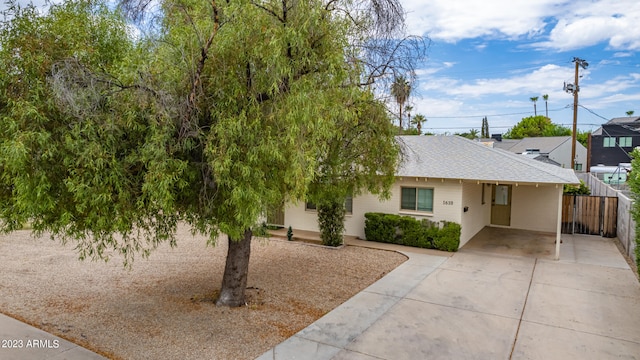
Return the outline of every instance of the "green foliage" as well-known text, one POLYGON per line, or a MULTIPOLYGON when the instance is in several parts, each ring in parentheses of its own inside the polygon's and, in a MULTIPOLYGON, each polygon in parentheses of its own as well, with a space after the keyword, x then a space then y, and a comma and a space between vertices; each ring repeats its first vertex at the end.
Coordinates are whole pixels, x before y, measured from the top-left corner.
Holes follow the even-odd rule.
POLYGON ((293 231, 291 226, 289 226, 287 232, 287 239, 288 241, 292 241, 293 239, 293 231))
POLYGON ((421 135, 419 130, 416 128, 406 128, 408 129, 398 130, 400 135, 421 135))
POLYGON ((578 142, 583 145, 583 146, 588 147, 588 140, 590 136, 591 132, 589 131, 582 131, 578 130, 576 137, 577 142, 578 142))
POLYGON ((564 186, 563 193, 567 195, 590 195, 591 193, 590 189, 589 188, 584 182, 585 181, 580 180, 580 184, 579 185, 575 185, 565 184, 564 186))
MULTIPOLYGON (((356 63, 345 61, 347 44, 356 33, 346 16, 337 15, 317 1, 299 2, 284 10, 281 2, 192 2, 178 4, 169 0, 159 2, 164 16, 155 37, 133 37, 128 23, 107 3, 66 1, 52 6, 45 15, 33 7, 20 8, 13 3, 10 20, 0 23, 0 217, 2 231, 11 231, 30 219, 36 233, 50 232, 54 238, 76 241, 81 258, 106 259, 120 253, 127 264, 138 251, 147 256, 160 242, 174 243, 178 223, 187 222, 194 231, 209 234, 212 243, 220 231, 239 241, 257 222, 264 208, 305 197, 310 183, 322 176, 344 173, 354 165, 353 159, 377 155, 371 162, 394 168, 398 149, 388 146, 388 121, 381 121, 383 106, 374 100, 372 93, 357 86, 361 70, 356 63), (334 156, 333 149, 352 144, 361 152, 334 156), (368 132, 370 118, 386 124, 368 132), (322 160, 338 171, 322 174, 322 160), (349 140, 344 136, 365 133, 356 140, 349 140)), ((350 185, 341 186, 339 192, 362 188, 378 189, 390 181, 387 168, 367 166, 350 185)))
POLYGON ((317 204, 317 213, 321 240, 323 245, 336 247, 343 244, 344 220, 345 213, 344 200, 337 200, 335 201, 324 201, 317 204))
POLYGON ((636 225, 636 236, 635 240, 636 244, 635 251, 637 271, 640 275, 640 171, 635 170, 640 168, 640 150, 637 148, 631 152, 632 161, 631 165, 633 170, 628 174, 627 181, 634 201, 632 204, 631 214, 636 225))
POLYGON ((467 132, 463 133, 456 133, 454 134, 472 140, 476 139, 479 137, 479 133, 477 129, 471 129, 467 132))
POLYGON ((458 250, 459 246, 461 231, 461 225, 453 222, 443 221, 442 227, 435 238, 434 243, 434 247, 441 250, 446 251, 453 252, 458 250))
POLYGON ((489 129, 488 120, 486 116, 482 119, 481 133, 480 137, 483 138, 490 138, 490 133, 489 129))
POLYGON ((535 116, 524 118, 517 124, 506 132, 502 137, 509 139, 521 139, 527 137, 539 137, 562 136, 571 135, 571 130, 556 124, 553 124, 550 119, 545 116, 535 116))
POLYGON ((442 221, 442 227, 439 227, 437 223, 425 219, 419 221, 412 217, 393 214, 375 213, 365 213, 365 236, 368 241, 382 242, 424 248, 431 248, 446 251, 454 252, 458 250, 461 231, 461 225, 452 222, 442 221))

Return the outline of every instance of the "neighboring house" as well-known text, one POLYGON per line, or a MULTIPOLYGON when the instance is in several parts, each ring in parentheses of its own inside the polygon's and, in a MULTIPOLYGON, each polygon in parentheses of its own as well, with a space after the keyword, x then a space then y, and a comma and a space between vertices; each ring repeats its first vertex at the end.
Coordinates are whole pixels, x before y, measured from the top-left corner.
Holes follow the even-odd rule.
POLYGON ((609 166, 617 166, 621 163, 630 163, 631 159, 629 155, 634 148, 640 145, 640 116, 613 118, 593 132, 591 136, 590 166, 596 166, 600 165, 609 166))
MULTIPOLYGON (((364 238, 365 212, 377 212, 401 214, 434 221, 454 221, 462 226, 460 247, 486 226, 493 226, 556 233, 560 239, 562 194, 564 184, 579 184, 578 179, 573 171, 533 160, 526 157, 490 147, 458 136, 398 136, 403 149, 403 161, 397 172, 396 181, 391 190, 391 199, 381 200, 376 195, 364 194, 350 199, 348 212, 345 222, 345 234, 364 238)), ((317 215, 313 209, 308 209, 304 203, 286 205, 284 213, 284 227, 318 232, 317 215)))
MULTIPOLYGON (((572 136, 560 136, 558 137, 534 137, 519 139, 494 139, 493 146, 511 152, 528 156, 536 160, 565 168, 571 168, 572 136)), ((575 171, 587 171, 587 156, 588 152, 586 147, 577 141, 576 148, 575 171)))

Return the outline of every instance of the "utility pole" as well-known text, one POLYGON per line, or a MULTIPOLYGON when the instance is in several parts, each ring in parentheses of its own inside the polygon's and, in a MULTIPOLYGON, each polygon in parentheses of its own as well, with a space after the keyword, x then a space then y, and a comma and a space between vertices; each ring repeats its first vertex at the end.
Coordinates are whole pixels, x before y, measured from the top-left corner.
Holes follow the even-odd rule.
POLYGON ((572 144, 571 161, 571 168, 575 170, 576 143, 577 139, 577 116, 578 110, 579 74, 579 69, 581 66, 584 70, 588 67, 588 63, 585 60, 575 57, 571 60, 575 63, 575 84, 565 84, 564 89, 567 93, 571 93, 574 95, 573 114, 572 144))

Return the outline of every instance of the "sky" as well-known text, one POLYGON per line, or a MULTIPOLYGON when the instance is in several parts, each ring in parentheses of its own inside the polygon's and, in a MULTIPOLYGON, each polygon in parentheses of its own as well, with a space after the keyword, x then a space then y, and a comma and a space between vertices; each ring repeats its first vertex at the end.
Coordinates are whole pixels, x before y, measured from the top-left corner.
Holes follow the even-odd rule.
POLYGON ((407 14, 407 30, 409 34, 427 36, 431 41, 426 61, 418 66, 410 104, 413 108, 412 114, 423 114, 428 120, 422 129, 436 134, 466 132, 473 128, 480 130, 482 119, 486 115, 491 134, 504 133, 523 118, 534 115, 534 104, 530 99, 537 96, 537 115, 546 115, 544 95, 548 95, 548 116, 552 122, 571 128, 573 121, 573 95, 563 91, 564 83, 575 83, 575 68, 574 57, 585 60, 589 65, 579 71, 579 86, 578 129, 590 132, 612 118, 625 116, 628 110, 640 114, 640 0, 582 0, 562 1, 540 0, 401 0, 407 14))
MULTIPOLYGON (((628 110, 640 115, 640 0, 574 0, 568 1, 530 0, 400 0, 407 14, 406 21, 408 34, 426 36, 430 41, 427 59, 416 68, 416 80, 409 103, 413 108, 411 115, 421 114, 428 118, 422 129, 437 134, 463 132, 480 128, 483 117, 487 117, 491 134, 504 133, 523 118, 534 115, 534 104, 530 99, 537 96, 536 115, 548 115, 552 122, 571 128, 573 121, 573 95, 563 91, 564 83, 575 84, 575 58, 584 59, 589 65, 579 71, 579 88, 578 129, 591 132, 610 119, 625 116, 628 110), (546 93, 549 97, 546 106, 543 97, 546 93)), ((34 0, 36 4, 43 4, 45 0, 34 0)), ((396 106, 390 100, 390 106, 393 110, 396 106)), ((2 1, 0 10, 6 5, 2 1)))

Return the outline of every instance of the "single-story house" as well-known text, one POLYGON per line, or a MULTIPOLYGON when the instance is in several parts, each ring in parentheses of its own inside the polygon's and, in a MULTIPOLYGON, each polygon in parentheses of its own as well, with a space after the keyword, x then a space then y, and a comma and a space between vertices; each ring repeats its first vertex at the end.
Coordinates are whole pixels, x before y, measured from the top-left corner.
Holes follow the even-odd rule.
MULTIPOLYGON (((524 155, 535 159, 536 160, 545 162, 565 168, 571 168, 572 136, 556 136, 554 137, 532 137, 520 139, 503 139, 499 137, 492 138, 493 143, 493 147, 502 149, 510 152, 524 155)), ((587 171, 586 167, 587 159, 587 147, 576 141, 575 166, 575 171, 587 171)))
MULTIPOLYGON (((573 170, 554 166, 457 136, 397 136, 403 150, 402 160, 396 175, 396 181, 391 190, 391 198, 381 201, 376 195, 366 194, 359 195, 346 201, 347 213, 345 224, 345 234, 364 238, 365 212, 381 212, 413 216, 418 219, 426 218, 435 221, 447 220, 461 224, 461 247, 486 226, 490 226, 556 233, 556 239, 560 240, 561 226, 563 185, 580 183, 573 170)), ((284 217, 284 227, 319 232, 316 211, 310 203, 285 204, 284 217)), ((556 256, 559 252, 559 241, 557 241, 556 256)))

